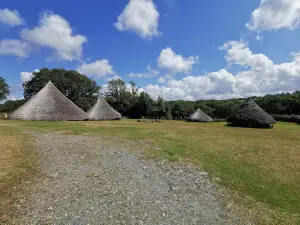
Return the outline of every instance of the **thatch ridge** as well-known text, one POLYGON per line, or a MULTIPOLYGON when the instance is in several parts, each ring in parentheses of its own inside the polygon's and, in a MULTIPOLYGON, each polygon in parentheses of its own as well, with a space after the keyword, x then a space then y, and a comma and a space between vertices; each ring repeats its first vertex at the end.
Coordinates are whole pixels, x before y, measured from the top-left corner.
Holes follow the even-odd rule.
POLYGON ((231 113, 227 120, 228 121, 230 125, 237 126, 262 127, 271 127, 271 125, 276 123, 276 120, 270 115, 256 104, 251 98, 248 98, 239 108, 231 113))
POLYGON ((102 96, 99 96, 96 103, 87 113, 89 117, 90 120, 118 120, 122 118, 121 114, 112 108, 102 96))
POLYGON ((212 118, 205 113, 199 108, 197 110, 186 119, 186 121, 195 122, 212 122, 213 120, 212 118))
POLYGON ((41 90, 32 97, 25 103, 10 115, 10 119, 19 120, 36 120, 55 121, 68 120, 72 121, 87 120, 89 116, 81 109, 59 91, 50 80, 41 90))

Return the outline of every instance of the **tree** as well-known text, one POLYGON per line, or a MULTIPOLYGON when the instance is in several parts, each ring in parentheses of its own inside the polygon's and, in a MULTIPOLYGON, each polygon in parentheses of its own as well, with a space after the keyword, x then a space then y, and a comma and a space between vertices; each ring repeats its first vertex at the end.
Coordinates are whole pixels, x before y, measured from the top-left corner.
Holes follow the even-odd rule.
POLYGON ((129 81, 130 89, 128 97, 130 98, 129 101, 130 104, 128 106, 127 115, 132 118, 139 118, 141 114, 140 114, 139 110, 138 101, 139 95, 139 91, 140 87, 137 87, 135 82, 131 81, 129 81))
POLYGON ((45 68, 33 73, 33 77, 30 81, 23 83, 24 91, 24 96, 26 99, 31 97, 42 89, 50 79, 53 83, 61 92, 78 106, 86 111, 94 105, 97 99, 96 95, 100 89, 96 82, 81 74, 77 72, 72 70, 58 69, 47 69, 45 68))
POLYGON ((150 116, 152 112, 153 100, 149 94, 145 92, 141 92, 140 96, 138 98, 138 105, 137 109, 141 116, 150 116))
POLYGON ((183 119, 187 117, 196 110, 196 106, 194 102, 179 100, 179 101, 172 102, 171 106, 172 108, 172 114, 174 118, 178 120, 179 119, 183 119))
POLYGON ((165 102, 166 115, 166 119, 168 120, 172 120, 172 114, 171 109, 172 111, 171 106, 169 103, 170 102, 165 102))
POLYGON ((133 94, 137 94, 137 89, 134 82, 131 83, 131 90, 128 89, 125 82, 123 80, 119 79, 114 79, 110 81, 109 81, 105 95, 109 104, 119 112, 123 115, 128 116, 130 116, 131 110, 132 105, 134 104, 133 99, 133 94))
POLYGON ((5 100, 10 93, 8 84, 6 82, 4 78, 0 77, 0 101, 5 100))
POLYGON ((120 104, 122 101, 122 97, 123 99, 126 91, 126 85, 124 81, 120 79, 113 79, 108 82, 107 90, 105 94, 107 95, 105 96, 114 102, 118 104, 120 104))
POLYGON ((18 100, 9 100, 4 103, 5 104, 0 105, 0 112, 12 112, 14 111, 26 102, 26 99, 22 99, 18 100))
POLYGON ((196 108, 198 109, 199 108, 204 112, 211 117, 213 117, 213 110, 210 108, 212 107, 210 107, 205 104, 198 104, 196 108))
POLYGON ((137 87, 135 82, 133 81, 129 81, 130 86, 130 90, 133 98, 137 98, 138 96, 138 92, 140 88, 141 87, 137 87))
POLYGON ((157 100, 158 116, 161 118, 165 118, 166 116, 166 115, 167 109, 166 111, 166 106, 165 102, 163 98, 159 96, 157 100))

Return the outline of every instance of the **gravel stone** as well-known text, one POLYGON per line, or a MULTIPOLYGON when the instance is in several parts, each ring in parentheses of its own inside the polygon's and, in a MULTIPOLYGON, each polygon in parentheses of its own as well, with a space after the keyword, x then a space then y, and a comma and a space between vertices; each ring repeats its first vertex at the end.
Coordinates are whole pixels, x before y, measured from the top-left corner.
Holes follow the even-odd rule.
MULTIPOLYGON (((36 142, 39 152, 39 169, 42 175, 36 181, 26 185, 25 191, 27 199, 19 203, 15 208, 16 220, 14 224, 70 224, 74 225, 89 224, 143 224, 147 225, 154 224, 204 224, 208 225, 231 224, 241 224, 229 213, 227 205, 222 203, 217 184, 211 182, 201 171, 190 165, 176 164, 165 161, 158 161, 142 159, 138 153, 121 149, 112 149, 108 146, 104 146, 97 137, 81 135, 35 134, 36 142)), ((23 199, 25 194, 20 192, 18 198, 23 199)))

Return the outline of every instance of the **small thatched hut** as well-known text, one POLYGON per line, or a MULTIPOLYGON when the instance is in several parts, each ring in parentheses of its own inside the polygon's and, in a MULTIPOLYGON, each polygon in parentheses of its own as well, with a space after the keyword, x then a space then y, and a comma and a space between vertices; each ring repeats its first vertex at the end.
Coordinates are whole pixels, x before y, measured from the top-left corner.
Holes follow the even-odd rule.
POLYGON ((95 105, 87 112, 90 120, 120 120, 122 117, 120 113, 115 110, 108 104, 104 98, 100 96, 97 101, 95 105))
POLYGON ((186 119, 186 121, 195 122, 211 122, 213 121, 212 118, 205 113, 200 109, 198 109, 186 119))
POLYGON ((270 115, 261 108, 250 98, 249 98, 237 109, 233 111, 227 119, 228 125, 244 127, 248 127, 267 128, 271 128, 276 122, 276 120, 270 115))
POLYGON ((57 89, 51 81, 49 81, 44 88, 43 88, 36 94, 32 97, 24 104, 9 116, 10 119, 19 120, 42 120, 49 121, 68 120, 72 121, 87 120, 88 116, 84 111, 77 106, 57 89))

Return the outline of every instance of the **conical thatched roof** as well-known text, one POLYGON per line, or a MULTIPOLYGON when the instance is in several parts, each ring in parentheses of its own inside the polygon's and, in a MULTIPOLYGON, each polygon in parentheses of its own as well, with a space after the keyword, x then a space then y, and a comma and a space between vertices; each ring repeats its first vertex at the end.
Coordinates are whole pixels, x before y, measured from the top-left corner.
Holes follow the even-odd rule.
POLYGON ((103 97, 100 96, 97 101, 95 105, 88 111, 88 115, 90 120, 117 120, 122 118, 121 114, 119 113, 110 106, 103 97))
POLYGON ((268 125, 275 124, 276 120, 270 115, 257 105, 253 100, 249 98, 241 105, 238 109, 231 113, 227 120, 229 122, 233 124, 234 125, 244 125, 242 126, 249 125, 253 126, 268 125))
POLYGON ((32 97, 24 104, 14 112, 10 115, 10 119, 21 120, 47 120, 45 121, 54 120, 71 120, 75 121, 80 120, 84 120, 88 119, 88 115, 81 109, 59 91, 50 80, 43 89, 42 89, 36 94, 32 97))
POLYGON ((201 109, 197 109, 196 111, 187 118, 187 121, 200 122, 211 122, 213 121, 212 118, 202 111, 201 109))

